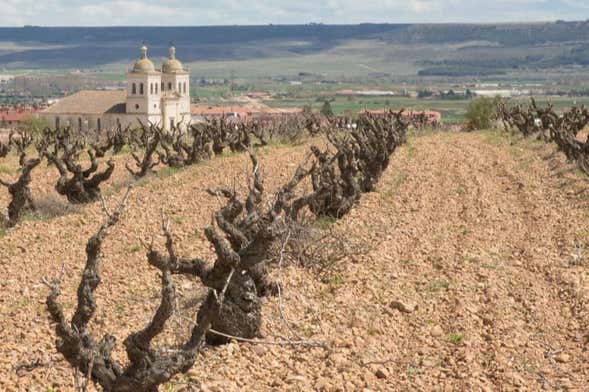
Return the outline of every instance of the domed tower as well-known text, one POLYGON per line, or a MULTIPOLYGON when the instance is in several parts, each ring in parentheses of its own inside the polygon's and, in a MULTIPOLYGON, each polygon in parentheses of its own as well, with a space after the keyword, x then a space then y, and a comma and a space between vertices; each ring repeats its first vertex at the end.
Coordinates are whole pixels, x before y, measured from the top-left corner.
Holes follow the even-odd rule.
POLYGON ((169 58, 165 60, 162 66, 162 72, 161 89, 164 93, 163 98, 177 99, 177 114, 176 121, 179 122, 184 119, 186 123, 190 121, 190 76, 188 71, 184 68, 182 63, 176 57, 176 49, 172 45, 169 50, 169 58))
POLYGON ((140 48, 140 57, 135 63, 132 69, 128 72, 127 77, 128 84, 127 89, 126 112, 128 114, 135 115, 143 121, 160 122, 159 116, 161 113, 161 72, 155 69, 153 62, 147 56, 147 48, 145 45, 140 48))

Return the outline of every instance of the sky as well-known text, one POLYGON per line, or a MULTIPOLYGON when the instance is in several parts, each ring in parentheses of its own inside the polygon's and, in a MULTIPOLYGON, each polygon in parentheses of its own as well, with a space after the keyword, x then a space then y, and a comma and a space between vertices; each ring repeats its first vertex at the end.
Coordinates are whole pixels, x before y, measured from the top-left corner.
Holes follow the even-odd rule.
POLYGON ((215 0, 211 1, 191 0, 2 0, 0 4, 0 26, 38 25, 43 26, 151 26, 204 25, 301 24, 307 23, 346 24, 369 22, 407 23, 430 22, 438 23, 449 22, 516 22, 562 20, 589 20, 589 0, 294 0, 215 0))

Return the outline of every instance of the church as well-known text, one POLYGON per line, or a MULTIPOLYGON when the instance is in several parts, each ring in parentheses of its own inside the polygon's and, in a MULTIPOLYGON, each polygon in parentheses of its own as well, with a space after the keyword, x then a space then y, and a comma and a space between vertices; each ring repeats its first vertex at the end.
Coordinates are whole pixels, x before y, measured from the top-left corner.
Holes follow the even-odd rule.
POLYGON ((159 71, 154 64, 147 56, 148 48, 144 45, 140 50, 140 57, 127 74, 127 90, 85 90, 63 98, 45 110, 38 113, 39 117, 46 120, 53 127, 71 127, 80 131, 96 130, 100 131, 119 127, 138 126, 139 122, 156 124, 168 130, 175 124, 185 129, 191 122, 190 74, 176 57, 176 49, 172 46, 169 50, 169 58, 164 61, 159 71))

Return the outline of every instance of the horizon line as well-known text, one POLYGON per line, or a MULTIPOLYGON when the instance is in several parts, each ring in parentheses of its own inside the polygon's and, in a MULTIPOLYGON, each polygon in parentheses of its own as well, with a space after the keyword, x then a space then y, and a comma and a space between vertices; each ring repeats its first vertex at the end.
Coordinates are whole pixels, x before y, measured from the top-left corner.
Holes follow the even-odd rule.
POLYGON ((31 24, 8 26, 0 26, 0 29, 53 28, 185 28, 228 27, 265 27, 276 26, 280 27, 309 26, 351 26, 374 25, 408 26, 415 25, 437 25, 441 26, 448 25, 514 25, 521 24, 525 25, 542 24, 571 23, 589 23, 589 18, 587 19, 568 20, 564 19, 552 19, 529 21, 503 21, 491 22, 487 21, 483 22, 384 22, 333 23, 314 22, 300 23, 282 23, 278 24, 274 23, 260 24, 227 24, 223 25, 219 24, 187 25, 41 25, 31 24))

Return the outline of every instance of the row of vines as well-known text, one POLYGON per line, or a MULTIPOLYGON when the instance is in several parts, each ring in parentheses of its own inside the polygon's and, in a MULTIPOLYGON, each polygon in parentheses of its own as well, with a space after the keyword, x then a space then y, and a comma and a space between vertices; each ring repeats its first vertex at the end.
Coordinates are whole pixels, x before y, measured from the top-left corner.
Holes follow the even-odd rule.
POLYGON ((560 150, 566 155, 567 159, 577 164, 580 170, 589 176, 589 135, 583 135, 583 130, 589 123, 589 110, 584 107, 572 107, 562 113, 556 113, 553 104, 549 103, 543 107, 538 105, 532 98, 530 103, 526 105, 519 104, 511 106, 504 102, 499 103, 497 110, 497 117, 502 122, 505 129, 512 133, 518 132, 525 137, 535 138, 548 142, 554 142, 560 150))
POLYGON ((374 191, 396 148, 405 142, 408 123, 399 112, 382 115, 363 114, 353 122, 342 118, 302 117, 274 123, 229 123, 222 120, 214 120, 182 130, 178 128, 167 131, 149 123, 136 129, 117 130, 100 135, 79 135, 68 129, 47 129, 37 135, 22 131, 11 134, 8 143, 0 146, 0 155, 5 157, 12 151, 17 155, 21 169, 18 179, 13 183, 2 181, 12 196, 8 211, 7 226, 16 226, 26 209, 35 209, 30 187, 31 173, 44 160, 60 174, 54 188, 71 203, 81 204, 102 200, 100 185, 112 175, 115 164, 114 155, 128 150, 131 161, 124 165, 135 180, 147 176, 161 164, 176 168, 193 165, 228 150, 248 154, 252 166, 245 196, 229 188, 209 189, 208 194, 223 201, 223 206, 214 213, 212 223, 203 230, 215 253, 214 261, 194 255, 180 255, 176 250, 176 240, 167 220, 163 218, 161 230, 166 240, 164 251, 152 244, 144 244, 147 263, 161 272, 161 297, 157 309, 144 328, 127 336, 123 343, 129 361, 121 363, 111 356, 116 343, 112 335, 94 336, 89 326, 97 307, 95 292, 100 284, 101 248, 111 228, 119 222, 124 213, 129 195, 135 191, 131 185, 115 210, 109 211, 104 203, 105 222, 86 244, 86 258, 72 318, 66 317, 59 297, 63 276, 44 280, 50 291, 46 303, 57 336, 56 347, 71 366, 106 391, 155 391, 178 373, 187 372, 196 362, 199 351, 205 343, 222 344, 232 337, 248 339, 259 336, 262 320, 262 297, 279 294, 281 285, 270 278, 270 272, 278 264, 279 254, 292 236, 298 249, 307 240, 308 226, 318 218, 340 219, 352 209, 364 193, 374 191), (309 135, 328 147, 312 146, 306 159, 274 194, 267 196, 256 148, 277 141, 298 142, 309 135), (153 343, 175 311, 175 274, 193 277, 208 289, 208 294, 198 308, 190 334, 179 347, 159 347, 153 343))

